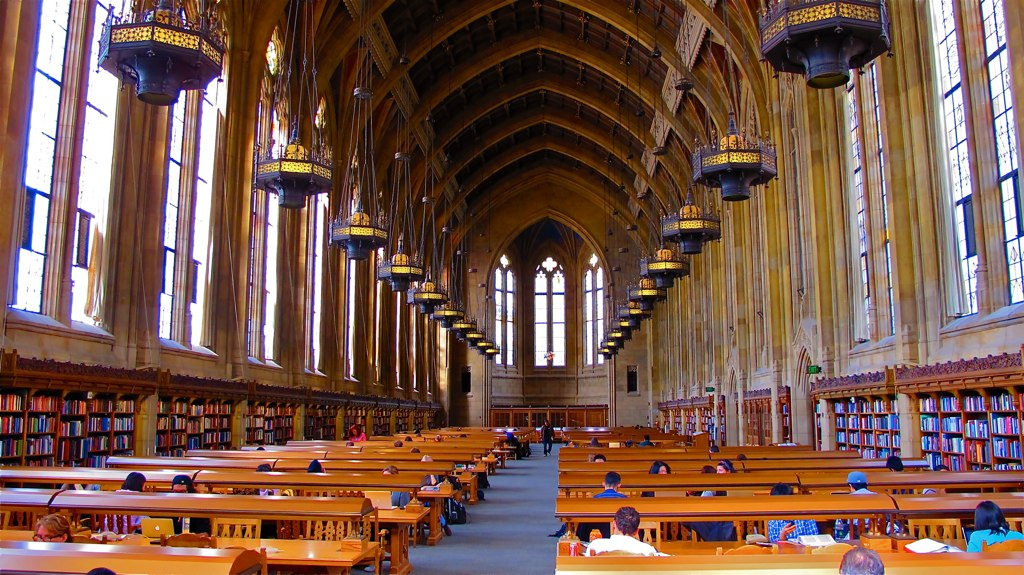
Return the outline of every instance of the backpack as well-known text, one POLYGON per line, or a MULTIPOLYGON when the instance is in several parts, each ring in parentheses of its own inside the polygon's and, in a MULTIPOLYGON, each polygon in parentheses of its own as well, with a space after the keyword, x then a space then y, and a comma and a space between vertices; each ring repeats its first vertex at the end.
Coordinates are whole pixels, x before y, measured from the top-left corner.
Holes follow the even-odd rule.
POLYGON ((465 524, 469 522, 468 515, 465 506, 460 502, 450 499, 446 499, 444 513, 448 524, 455 525, 465 524))

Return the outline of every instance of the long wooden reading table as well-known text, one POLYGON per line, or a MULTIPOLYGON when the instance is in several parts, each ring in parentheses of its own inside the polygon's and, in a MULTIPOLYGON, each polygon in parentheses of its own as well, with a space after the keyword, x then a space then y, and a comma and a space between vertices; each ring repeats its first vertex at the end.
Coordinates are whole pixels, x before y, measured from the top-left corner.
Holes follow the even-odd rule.
MULTIPOLYGON (((743 490, 752 495, 754 491, 768 491, 777 483, 787 483, 795 486, 798 482, 797 474, 792 472, 732 474, 677 473, 661 475, 637 472, 620 473, 622 480, 620 491, 629 495, 639 496, 642 491, 654 491, 659 498, 663 495, 657 492, 664 490, 687 491, 720 490, 724 491, 743 490)), ((559 474, 558 487, 562 495, 567 497, 582 496, 603 490, 602 482, 607 469, 589 472, 568 472, 559 474)))
MULTIPOLYGON (((120 488, 129 471, 120 469, 20 466, 18 467, 0 467, 0 487, 23 486, 54 486, 59 487, 64 484, 99 485, 102 490, 115 490, 120 488)), ((171 490, 171 481, 176 475, 184 474, 194 478, 196 471, 149 470, 145 472, 147 489, 171 490)))
MULTIPOLYGON (((667 557, 604 556, 596 557, 557 557, 556 562, 556 575, 621 575, 625 573, 746 575, 757 572, 804 575, 836 575, 843 556, 838 554, 817 554, 797 555, 783 554, 779 555, 736 555, 714 556, 690 555, 667 557)), ((986 573, 1001 574, 1019 574, 1024 556, 1019 553, 960 553, 930 554, 890 553, 882 555, 886 575, 960 575, 969 570, 982 570, 986 573)))
POLYGON ((117 573, 143 573, 154 575, 258 575, 261 571, 261 558, 259 553, 246 549, 207 549, 139 546, 7 541, 0 541, 0 561, 6 574, 33 573, 84 573, 95 567, 106 567, 117 573))

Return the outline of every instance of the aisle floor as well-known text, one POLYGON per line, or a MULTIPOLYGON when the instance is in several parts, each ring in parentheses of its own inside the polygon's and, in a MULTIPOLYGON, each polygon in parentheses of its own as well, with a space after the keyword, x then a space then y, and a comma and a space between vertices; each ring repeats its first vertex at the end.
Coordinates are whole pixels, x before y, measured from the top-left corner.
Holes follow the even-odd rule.
POLYGON ((541 444, 532 444, 533 454, 529 459, 510 462, 509 467, 490 477, 491 488, 485 491, 486 501, 467 507, 470 521, 467 525, 453 525, 453 537, 446 537, 439 545, 431 547, 421 544, 409 551, 414 575, 461 575, 514 574, 537 575, 554 573, 556 539, 547 536, 561 525, 554 517, 554 504, 557 493, 558 444, 551 456, 543 457, 541 444))

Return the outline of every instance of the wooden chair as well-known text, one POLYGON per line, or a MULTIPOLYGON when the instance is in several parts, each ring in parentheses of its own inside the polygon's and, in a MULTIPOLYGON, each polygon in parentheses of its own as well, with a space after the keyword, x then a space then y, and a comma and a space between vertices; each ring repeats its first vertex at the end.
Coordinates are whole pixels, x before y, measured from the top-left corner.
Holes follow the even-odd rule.
POLYGON ((1013 540, 1007 540, 989 545, 982 541, 982 552, 1019 552, 1024 551, 1024 540, 1015 539, 1013 540))
POLYGON ((639 525, 639 535, 641 535, 640 540, 654 547, 660 551, 662 545, 661 528, 660 522, 654 521, 641 521, 639 525))
POLYGON ((964 541, 960 519, 951 519, 947 518, 943 519, 935 518, 937 519, 924 519, 908 520, 908 527, 909 533, 917 539, 928 538, 938 540, 953 540, 964 541))
POLYGON ((4 510, 0 510, 0 530, 6 530, 8 527, 9 515, 8 511, 4 510))
POLYGON ((184 533, 171 536, 161 535, 161 546, 170 547, 201 548, 216 548, 216 542, 214 538, 206 535, 191 533, 184 533))
POLYGON ((254 540, 260 539, 262 521, 259 519, 238 519, 234 518, 228 519, 214 518, 211 523, 211 537, 240 538, 254 540))
POLYGON ((811 549, 811 554, 844 554, 854 547, 852 545, 842 542, 811 549))
POLYGON ((743 545, 741 546, 725 550, 724 555, 766 555, 771 554, 774 552, 773 548, 769 546, 749 545, 743 545))
MULTIPOLYGON (((265 547, 260 547, 258 551, 260 555, 260 571, 261 575, 269 575, 269 568, 268 561, 267 552, 265 547)), ((225 548, 226 549, 253 550, 248 548, 239 546, 230 546, 225 548)))
POLYGON ((1021 532, 1024 527, 1024 517, 1011 517, 1006 519, 1009 525, 1010 530, 1021 532))

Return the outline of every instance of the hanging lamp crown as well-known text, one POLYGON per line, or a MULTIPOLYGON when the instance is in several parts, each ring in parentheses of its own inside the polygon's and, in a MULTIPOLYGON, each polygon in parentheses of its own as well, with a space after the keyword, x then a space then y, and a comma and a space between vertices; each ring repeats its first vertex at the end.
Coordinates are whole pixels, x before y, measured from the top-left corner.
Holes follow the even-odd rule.
POLYGON ((224 36, 212 8, 193 20, 186 19, 182 8, 177 0, 158 0, 152 9, 141 12, 129 21, 110 13, 105 23, 99 42, 99 66, 126 82, 135 84, 138 99, 150 105, 169 106, 177 102, 181 90, 204 90, 210 81, 221 74, 224 49, 224 36))
POLYGON ((892 48, 889 33, 890 23, 885 0, 772 0, 760 17, 761 55, 778 72, 804 74, 808 86, 819 89, 828 89, 847 84, 851 69, 860 68, 892 48))
POLYGON ((737 201, 749 199, 751 186, 765 184, 775 177, 777 173, 776 151, 774 145, 763 139, 741 135, 736 126, 734 111, 730 111, 727 134, 716 144, 697 147, 691 158, 693 180, 709 187, 722 189, 722 199, 726 201, 737 201))
POLYGON ((653 257, 640 258, 640 275, 646 277, 654 279, 657 288, 672 288, 675 280, 689 275, 689 261, 683 256, 678 254, 673 250, 662 244, 653 257))
POLYGON ((695 204, 692 190, 689 190, 683 205, 677 214, 671 214, 662 218, 661 223, 661 235, 663 239, 678 243, 683 254, 700 254, 704 243, 719 239, 721 235, 721 220, 708 209, 703 210, 695 204))

